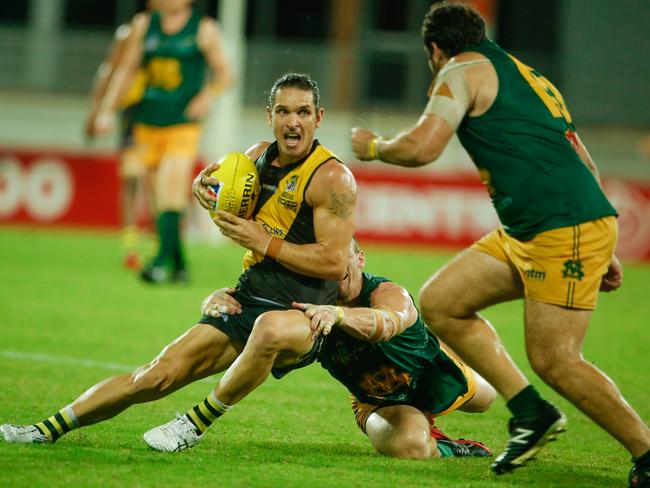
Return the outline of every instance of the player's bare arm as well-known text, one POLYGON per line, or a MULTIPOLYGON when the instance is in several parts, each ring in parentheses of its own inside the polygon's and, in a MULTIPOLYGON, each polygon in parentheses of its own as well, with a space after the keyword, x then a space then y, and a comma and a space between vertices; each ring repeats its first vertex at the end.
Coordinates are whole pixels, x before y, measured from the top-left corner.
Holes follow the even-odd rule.
POLYGON ((380 160, 387 163, 407 167, 419 167, 435 161, 441 154, 466 114, 477 115, 486 111, 495 99, 498 86, 498 81, 494 70, 485 57, 477 53, 468 52, 461 54, 450 60, 437 75, 433 85, 431 98, 423 113, 416 124, 411 128, 390 139, 384 139, 377 133, 361 128, 353 128, 351 140, 354 154, 361 160, 380 160))
POLYGON ((90 107, 84 130, 87 137, 91 138, 95 136, 95 125, 101 102, 106 93, 109 83, 114 73, 115 69, 122 57, 131 28, 129 24, 123 24, 117 28, 113 41, 110 46, 105 58, 98 68, 93 81, 93 86, 91 94, 90 107))
POLYGON ((352 148, 355 156, 361 160, 380 160, 387 163, 405 167, 419 167, 430 163, 438 158, 454 133, 454 129, 443 119, 437 116, 427 115, 422 115, 415 126, 397 135, 393 139, 384 140, 376 133, 363 128, 352 128, 352 148))
POLYGON ((344 165, 333 159, 321 166, 315 173, 305 195, 305 200, 313 209, 316 244, 294 244, 270 236, 259 222, 243 219, 223 211, 218 211, 215 221, 222 233, 244 247, 262 255, 269 255, 273 245, 277 246, 273 252, 272 257, 285 267, 295 272, 312 277, 336 280, 343 278, 346 269, 349 245, 353 236, 356 207, 356 183, 352 174, 344 165))
MULTIPOLYGON (((623 279, 623 268, 618 258, 614 255, 611 261, 606 274, 605 274, 601 283, 600 290, 606 292, 614 291, 622 285, 623 279)), ((596 180, 602 185, 599 172, 593 160, 586 147, 580 138, 577 133, 573 133, 575 144, 574 148, 583 162, 591 172, 596 180)))
POLYGON ((328 335, 334 326, 340 327, 344 331, 358 339, 370 342, 385 342, 398 335, 416 322, 418 314, 411 298, 404 288, 392 282, 385 282, 380 284, 371 295, 371 307, 356 307, 306 304, 302 303, 293 303, 294 308, 304 311, 306 315, 311 321, 310 325, 314 336, 319 334, 328 335))
POLYGON ((106 92, 101 101, 95 128, 98 133, 105 133, 109 131, 111 127, 113 117, 117 108, 118 102, 128 89, 141 62, 143 54, 143 48, 142 44, 149 25, 151 16, 147 13, 141 13, 136 15, 131 23, 129 33, 127 38, 119 61, 116 66, 106 89, 106 92))
POLYGON ((208 115, 212 101, 233 84, 233 75, 224 50, 222 37, 218 23, 213 19, 205 17, 201 20, 197 37, 197 43, 211 72, 211 79, 207 81, 203 89, 196 94, 189 103, 186 110, 186 116, 192 120, 199 120, 208 115))

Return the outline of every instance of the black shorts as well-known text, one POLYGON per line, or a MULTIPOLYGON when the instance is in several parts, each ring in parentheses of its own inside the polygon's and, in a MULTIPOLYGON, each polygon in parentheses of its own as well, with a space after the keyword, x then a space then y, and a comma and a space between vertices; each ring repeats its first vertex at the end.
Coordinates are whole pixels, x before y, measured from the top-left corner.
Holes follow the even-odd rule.
MULTIPOLYGON (((287 310, 292 310, 292 308, 280 303, 271 300, 251 298, 236 291, 233 296, 241 305, 243 313, 234 315, 222 314, 216 317, 203 315, 199 322, 213 326, 226 334, 233 340, 243 345, 245 345, 251 333, 257 318, 265 312, 278 310, 282 311, 287 310)), ((294 365, 280 368, 273 368, 272 373, 275 378, 280 379, 294 369, 298 369, 306 366, 316 361, 320 353, 324 338, 320 336, 310 351, 299 359, 294 365)))

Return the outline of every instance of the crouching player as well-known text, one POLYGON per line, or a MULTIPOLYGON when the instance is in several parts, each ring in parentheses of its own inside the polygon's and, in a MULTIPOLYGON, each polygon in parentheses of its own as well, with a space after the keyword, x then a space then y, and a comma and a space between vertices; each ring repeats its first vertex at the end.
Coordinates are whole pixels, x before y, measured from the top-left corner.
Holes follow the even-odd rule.
MULTIPOLYGON (((310 321, 311 330, 307 330, 304 321, 296 321, 296 327, 284 322, 283 317, 269 313, 259 318, 242 353, 225 374, 211 395, 214 404, 232 406, 261 384, 271 372, 277 379, 296 368, 305 366, 316 360, 335 378, 347 387, 352 394, 352 406, 358 424, 378 452, 392 457, 413 458, 464 456, 491 456, 491 451, 478 441, 452 440, 434 426, 434 418, 454 411, 483 412, 490 407, 497 393, 488 383, 445 348, 425 326, 409 294, 403 287, 384 278, 363 272, 365 257, 355 241, 351 245, 346 273, 338 288, 338 306, 295 303, 294 307, 304 312, 310 321)), ((222 289, 215 292, 204 301, 203 313, 207 315, 236 314, 242 307, 229 293, 235 290, 222 289)), ((174 421, 145 433, 145 441, 155 449, 166 451, 186 443, 172 427, 174 421)), ((210 408, 189 410, 187 415, 192 422, 201 425, 210 408)))

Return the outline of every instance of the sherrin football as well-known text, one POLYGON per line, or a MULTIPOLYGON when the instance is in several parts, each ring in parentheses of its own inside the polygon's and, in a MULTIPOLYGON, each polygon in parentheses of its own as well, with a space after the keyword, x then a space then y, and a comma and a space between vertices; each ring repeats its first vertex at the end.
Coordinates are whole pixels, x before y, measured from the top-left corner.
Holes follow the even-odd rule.
MULTIPOLYGON (((211 186, 217 197, 216 209, 223 210, 246 219, 250 218, 255 208, 260 191, 258 174, 254 162, 243 153, 230 153, 218 160, 219 168, 209 175, 218 179, 220 184, 211 186)), ((216 215, 214 211, 208 211, 213 219, 216 215)))

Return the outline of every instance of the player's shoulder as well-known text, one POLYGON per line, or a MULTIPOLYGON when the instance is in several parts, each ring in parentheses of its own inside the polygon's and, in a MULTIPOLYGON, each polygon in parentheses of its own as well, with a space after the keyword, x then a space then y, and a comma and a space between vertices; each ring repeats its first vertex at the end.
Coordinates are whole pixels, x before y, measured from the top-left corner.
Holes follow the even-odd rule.
POLYGON ((204 15, 200 18, 197 35, 199 45, 203 48, 218 42, 221 36, 221 30, 218 21, 212 17, 204 15))
POLYGON ((339 185, 352 186, 356 189, 355 179, 353 174, 346 164, 334 155, 333 155, 320 165, 314 175, 314 180, 323 185, 330 185, 334 184, 339 185))
POLYGON ((256 161, 264 152, 271 144, 269 141, 260 141, 252 146, 246 150, 244 154, 250 158, 251 160, 256 161))
POLYGON ((128 33, 132 32, 137 35, 139 34, 143 36, 149 27, 151 20, 152 15, 148 12, 140 12, 134 16, 129 26, 130 32, 128 33))

